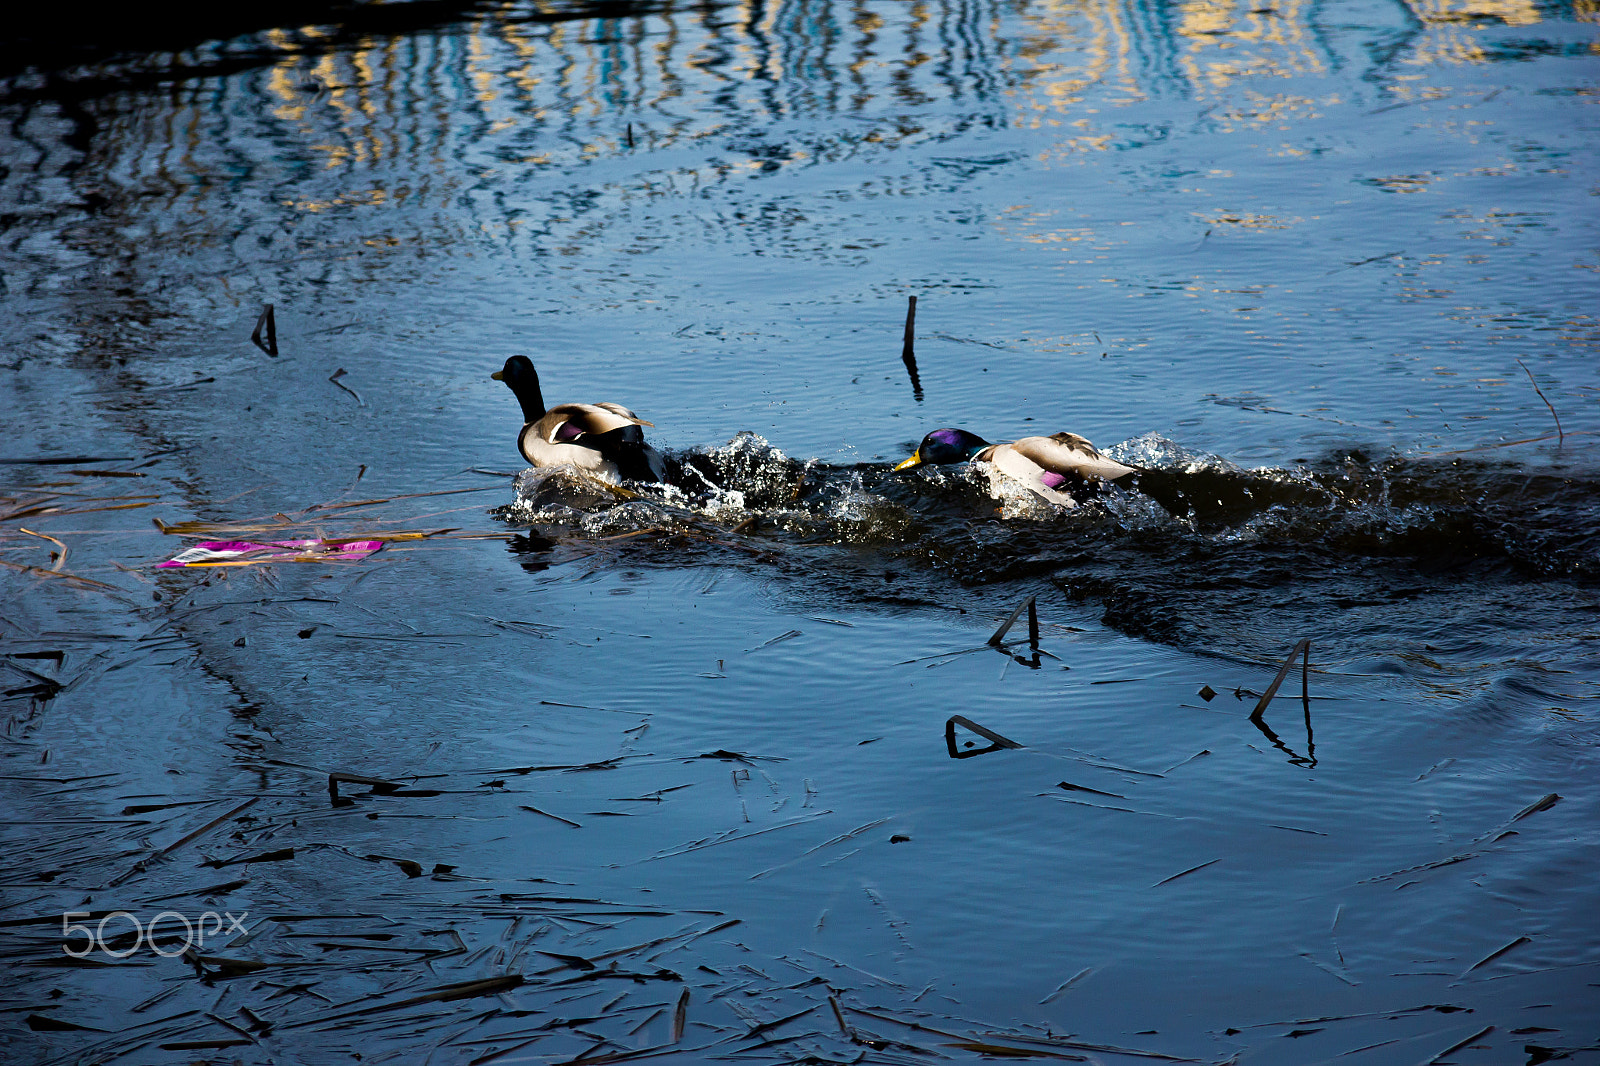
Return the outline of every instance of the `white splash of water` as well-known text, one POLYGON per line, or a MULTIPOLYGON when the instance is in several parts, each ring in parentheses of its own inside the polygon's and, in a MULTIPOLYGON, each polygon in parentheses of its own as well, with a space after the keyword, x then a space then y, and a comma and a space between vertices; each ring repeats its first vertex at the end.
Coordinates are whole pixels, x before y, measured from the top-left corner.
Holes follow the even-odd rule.
POLYGON ((1207 453, 1194 452, 1153 432, 1125 441, 1104 450, 1107 456, 1127 465, 1136 467, 1177 471, 1185 473, 1216 472, 1235 474, 1242 473, 1242 469, 1223 457, 1207 453))

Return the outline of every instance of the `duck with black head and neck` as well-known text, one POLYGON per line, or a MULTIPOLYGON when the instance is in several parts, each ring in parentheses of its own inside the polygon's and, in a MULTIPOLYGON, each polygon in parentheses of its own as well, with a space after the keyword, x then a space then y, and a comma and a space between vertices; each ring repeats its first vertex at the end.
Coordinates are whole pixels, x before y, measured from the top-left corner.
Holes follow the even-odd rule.
POLYGON ((519 355, 508 358, 501 370, 489 375, 509 386, 522 408, 524 423, 517 440, 519 452, 534 467, 569 465, 614 485, 622 481, 661 482, 666 470, 661 455, 645 441, 641 427, 654 425, 623 406, 608 402, 593 404, 560 404, 546 409, 537 373, 529 358, 519 355))
POLYGON ((1086 438, 1070 433, 1028 437, 1013 442, 994 444, 964 429, 944 428, 927 433, 914 454, 894 467, 897 472, 926 464, 952 464, 978 461, 990 464, 990 495, 999 498, 1007 482, 1018 484, 1050 502, 1068 508, 1079 506, 1073 491, 1081 493, 1100 482, 1112 482, 1137 471, 1102 455, 1086 438))

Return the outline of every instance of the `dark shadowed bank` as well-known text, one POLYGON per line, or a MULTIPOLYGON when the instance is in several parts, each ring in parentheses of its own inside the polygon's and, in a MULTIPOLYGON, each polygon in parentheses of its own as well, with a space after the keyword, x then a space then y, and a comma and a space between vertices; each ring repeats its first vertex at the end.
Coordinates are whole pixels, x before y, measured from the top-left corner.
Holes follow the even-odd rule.
POLYGON ((1185 3, 789 3, 743 5, 442 3, 233 6, 179 19, 93 6, 29 11, 0 48, 0 824, 0 1044, 7 1062, 917 1062, 1026 1057, 1087 1062, 1595 1062, 1600 946, 1594 915, 1600 395, 1594 373, 1596 11, 1587 2, 1185 3), (549 400, 617 400, 653 422, 669 483, 617 491, 518 463, 516 401, 487 375, 518 351, 535 359, 549 400), (893 472, 927 430, 949 424, 998 440, 1071 429, 1139 472, 1063 511, 960 466, 893 472), (277 545, 223 566, 159 566, 201 543, 277 545), (249 339, 271 304, 276 345, 249 339))

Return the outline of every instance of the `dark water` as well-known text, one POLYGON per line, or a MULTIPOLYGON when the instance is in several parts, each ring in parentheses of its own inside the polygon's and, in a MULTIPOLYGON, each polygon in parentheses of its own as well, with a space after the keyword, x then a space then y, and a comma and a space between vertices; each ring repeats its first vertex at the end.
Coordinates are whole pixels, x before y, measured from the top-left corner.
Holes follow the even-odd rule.
POLYGON ((678 1060, 925 1062, 1018 1047, 1112 1063, 1134 1051, 1211 1062, 1511 1062, 1597 1058, 1596 642, 1600 629, 1596 8, 1589 2, 1124 3, 373 6, 323 14, 245 9, 153 39, 45 26, 2 52, 0 561, 5 871, 0 880, 0 1039, 7 1061, 605 1061, 640 1049, 678 1060), (618 400, 654 422, 674 483, 626 498, 518 469, 515 401, 486 375, 517 351, 535 358, 551 400, 618 400), (1020 495, 995 503, 972 470, 890 471, 929 429, 952 424, 999 439, 1071 429, 1141 473, 1068 512, 1020 495), (249 916, 200 955, 63 956, 62 912, 249 916), (196 539, 381 536, 420 531, 359 562, 155 570, 196 539), (1297 665, 1258 721, 1249 713, 1299 639, 1311 640, 1307 703, 1297 665), (984 643, 1025 597, 1037 597, 1039 640, 984 643), (918 296, 916 390, 899 358, 908 295, 918 296), (1024 746, 965 758, 988 741, 945 725, 957 715, 1024 746), (248 342, 264 303, 275 305, 278 357, 248 342))

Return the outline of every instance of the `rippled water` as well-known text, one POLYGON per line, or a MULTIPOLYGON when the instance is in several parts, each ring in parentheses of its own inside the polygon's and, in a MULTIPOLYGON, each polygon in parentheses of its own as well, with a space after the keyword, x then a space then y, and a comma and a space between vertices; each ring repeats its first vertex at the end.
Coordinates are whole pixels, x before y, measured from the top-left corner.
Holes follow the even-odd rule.
POLYGON ((173 30, 31 22, 0 53, 0 412, 0 615, 8 868, 0 892, 7 1061, 330 1060, 585 1062, 650 1048, 683 1060, 910 1061, 981 1056, 983 1042, 1119 1061, 1106 1046, 1219 1062, 1541 1061, 1529 1045, 1594 1059, 1597 542, 1596 9, 1588 0, 927 2, 731 4, 383 4, 302 16, 245 8, 173 30), (640 411, 670 462, 669 484, 611 492, 561 472, 520 471, 515 400, 487 374, 518 351, 535 359, 551 402, 613 400, 640 411), (940 425, 1003 440, 1070 429, 1140 472, 1068 511, 1019 492, 995 501, 975 468, 890 469, 940 425), (249 910, 255 935, 210 949, 199 967, 145 953, 108 967, 62 962, 61 911, 249 910), (155 571, 203 536, 393 536, 362 563, 155 571), (1262 717, 1249 714, 1298 639, 1311 640, 1305 703, 1295 667, 1262 717), (906 297, 917 296, 914 379, 900 360, 906 297), (266 303, 275 306, 277 357, 248 342, 266 303), (348 783, 329 801, 330 772, 405 783, 398 792, 348 783), (494 980, 469 998, 408 1000, 455 982, 494 980), (1030 595, 1039 636, 1022 615, 999 648, 988 637, 1030 595), (1024 745, 973 756, 985 742, 952 715, 1024 745))

